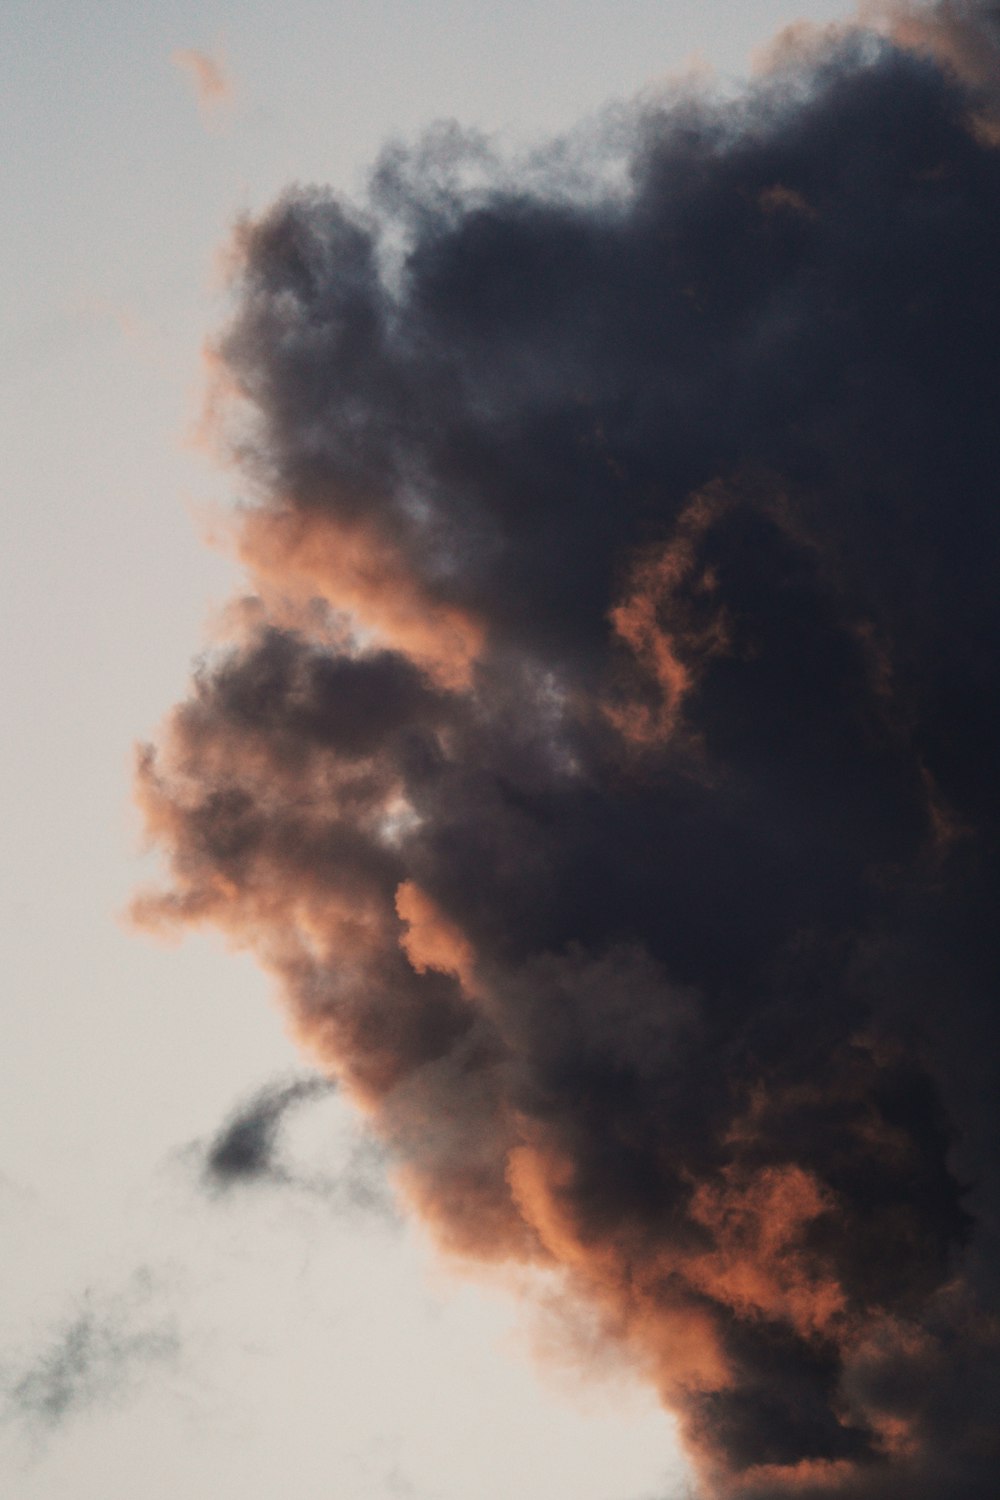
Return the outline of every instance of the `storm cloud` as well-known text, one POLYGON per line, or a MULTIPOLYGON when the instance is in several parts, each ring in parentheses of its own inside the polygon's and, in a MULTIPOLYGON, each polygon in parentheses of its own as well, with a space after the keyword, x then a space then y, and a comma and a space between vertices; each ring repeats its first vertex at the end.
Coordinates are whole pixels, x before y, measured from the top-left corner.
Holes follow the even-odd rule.
MULTIPOLYGON (((300 1040, 362 1110, 394 1159, 400 1191, 453 1254, 547 1265, 592 1307, 677 1414, 707 1497, 988 1500, 1000 1481, 997 832, 1000 461, 1000 33, 994 8, 954 2, 861 25, 785 34, 764 74, 735 99, 684 93, 640 105, 513 168, 453 127, 383 155, 361 207, 319 189, 296 190, 240 230, 233 319, 215 349, 214 419, 245 487, 232 529, 250 585, 156 743, 140 752, 139 797, 170 878, 134 908, 149 926, 217 925, 278 975, 300 1040)), ((215 1145, 227 1171, 267 1161, 279 1100, 215 1145)))

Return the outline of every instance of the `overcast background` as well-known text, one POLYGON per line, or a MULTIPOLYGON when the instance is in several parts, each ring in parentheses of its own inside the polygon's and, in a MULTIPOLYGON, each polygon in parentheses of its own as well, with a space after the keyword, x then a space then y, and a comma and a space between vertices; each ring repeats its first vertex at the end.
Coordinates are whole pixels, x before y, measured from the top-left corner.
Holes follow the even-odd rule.
POLYGON ((206 1153, 248 1099, 304 1072, 258 971, 208 938, 165 949, 127 930, 119 916, 145 871, 129 801, 132 747, 181 695, 206 624, 236 584, 236 568, 202 543, 210 510, 232 499, 234 481, 196 449, 203 344, 225 317, 221 256, 236 216, 263 208, 290 181, 327 183, 356 195, 380 146, 446 117, 488 130, 514 146, 568 129, 584 116, 692 68, 714 68, 730 87, 780 24, 847 14, 846 5, 642 0, 407 0, 205 4, 6 0, 0 25, 2 360, 2 778, 4 977, 0 1088, 0 1490, 21 1500, 266 1500, 286 1493, 298 1500, 493 1500, 630 1500, 681 1495, 685 1483, 667 1419, 628 1373, 610 1368, 586 1384, 559 1357, 560 1326, 504 1287, 466 1281, 434 1262, 418 1232, 394 1219, 379 1164, 342 1102, 327 1093, 293 1097, 246 1171, 206 1177, 206 1153))

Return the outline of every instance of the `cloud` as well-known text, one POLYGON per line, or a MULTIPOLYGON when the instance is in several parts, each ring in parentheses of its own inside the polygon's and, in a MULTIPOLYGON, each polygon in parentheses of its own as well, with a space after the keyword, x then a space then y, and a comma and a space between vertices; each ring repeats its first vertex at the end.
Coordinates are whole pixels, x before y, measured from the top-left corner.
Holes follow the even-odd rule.
MULTIPOLYGON (((158 742, 140 752, 137 793, 168 877, 134 906, 150 927, 217 926, 277 975, 301 1043, 365 1110, 408 1202, 452 1255, 550 1267, 675 1409, 708 1497, 755 1500, 791 1493, 812 1500, 986 1500, 997 1491, 1000 1382, 997 951, 1000 594, 997 590, 1000 354, 1000 157, 993 143, 1000 67, 991 8, 953 4, 792 38, 744 96, 720 102, 689 87, 518 165, 451 127, 381 158, 361 209, 316 189, 294 191, 239 231, 235 316, 216 349, 218 440, 238 462, 245 501, 231 525, 249 580, 235 639, 207 653, 158 742)), ((270 1176, 286 1098, 264 1095, 211 1148, 229 1182, 270 1176)))
POLYGON ((177 49, 170 55, 174 64, 188 75, 193 85, 199 105, 203 113, 208 116, 231 104, 234 96, 232 83, 220 58, 196 49, 177 49))
POLYGON ((337 1171, 316 1171, 283 1148, 282 1136, 289 1114, 309 1102, 331 1096, 336 1088, 328 1079, 315 1076, 265 1086, 237 1109, 208 1145, 199 1149, 204 1184, 214 1191, 229 1191, 255 1186, 291 1188, 319 1196, 338 1211, 372 1213, 391 1221, 396 1217, 386 1180, 384 1154, 370 1137, 358 1135, 352 1141, 345 1160, 337 1171))
POLYGON ((259 1179, 282 1178, 283 1172, 275 1157, 279 1130, 288 1111, 303 1101, 329 1092, 332 1086, 321 1078, 299 1080, 263 1089, 235 1113, 211 1143, 206 1154, 205 1171, 209 1178, 222 1185, 259 1179))
POLYGON ((172 1360, 180 1344, 172 1324, 151 1306, 154 1288, 150 1275, 140 1270, 122 1292, 112 1293, 93 1287, 87 1289, 72 1313, 50 1333, 41 1351, 19 1368, 5 1368, 0 1378, 5 1416, 42 1429, 56 1428, 91 1407, 116 1400, 126 1391, 134 1391, 155 1365, 172 1360))

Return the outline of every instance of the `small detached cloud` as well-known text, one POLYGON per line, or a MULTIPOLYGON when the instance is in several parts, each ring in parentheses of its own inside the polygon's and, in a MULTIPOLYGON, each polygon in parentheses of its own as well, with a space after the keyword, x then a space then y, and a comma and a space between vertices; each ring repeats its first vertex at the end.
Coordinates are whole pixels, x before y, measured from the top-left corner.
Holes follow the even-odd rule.
POLYGON ((283 1139, 289 1115, 308 1102, 333 1095, 337 1088, 330 1080, 316 1076, 269 1084, 238 1106, 207 1146, 198 1148, 202 1153, 202 1181, 212 1194, 255 1186, 292 1188, 322 1197, 342 1211, 356 1210, 388 1219, 394 1218, 392 1200, 385 1180, 384 1155, 377 1143, 367 1137, 354 1138, 340 1171, 314 1171, 287 1150, 283 1139))
POLYGON ((205 1161, 205 1176, 214 1186, 226 1188, 235 1184, 261 1180, 286 1181, 289 1174, 277 1159, 278 1136, 287 1113, 304 1101, 332 1092, 335 1086, 322 1078, 307 1078, 263 1088, 237 1109, 208 1146, 205 1161))
POLYGON ((206 118, 231 105, 233 100, 233 86, 224 65, 219 57, 196 49, 177 49, 170 55, 174 64, 188 75, 194 87, 200 109, 206 118))

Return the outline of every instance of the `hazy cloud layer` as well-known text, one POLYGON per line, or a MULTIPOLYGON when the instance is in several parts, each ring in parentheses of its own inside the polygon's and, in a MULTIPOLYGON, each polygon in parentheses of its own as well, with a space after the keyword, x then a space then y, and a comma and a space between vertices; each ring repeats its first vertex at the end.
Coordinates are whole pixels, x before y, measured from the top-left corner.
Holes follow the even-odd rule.
MULTIPOLYGON (((726 104, 691 95, 614 119, 605 141, 541 152, 519 176, 452 128, 383 157, 363 211, 318 190, 296 191, 241 231, 235 317, 217 349, 216 413, 247 490, 232 527, 253 591, 232 611, 232 644, 209 651, 159 743, 141 753, 139 795, 171 878, 135 905, 150 925, 218 924, 280 976, 300 1038, 363 1107, 397 1162, 407 1197, 452 1251, 558 1267, 677 1411, 708 1496, 988 1500, 1000 1480, 996 980, 1000 444, 1000 179, 997 26, 990 6, 895 11, 878 28, 787 33, 754 89, 726 104)), ((266 1096, 212 1148, 226 1181, 269 1170, 286 1098, 266 1096)))

